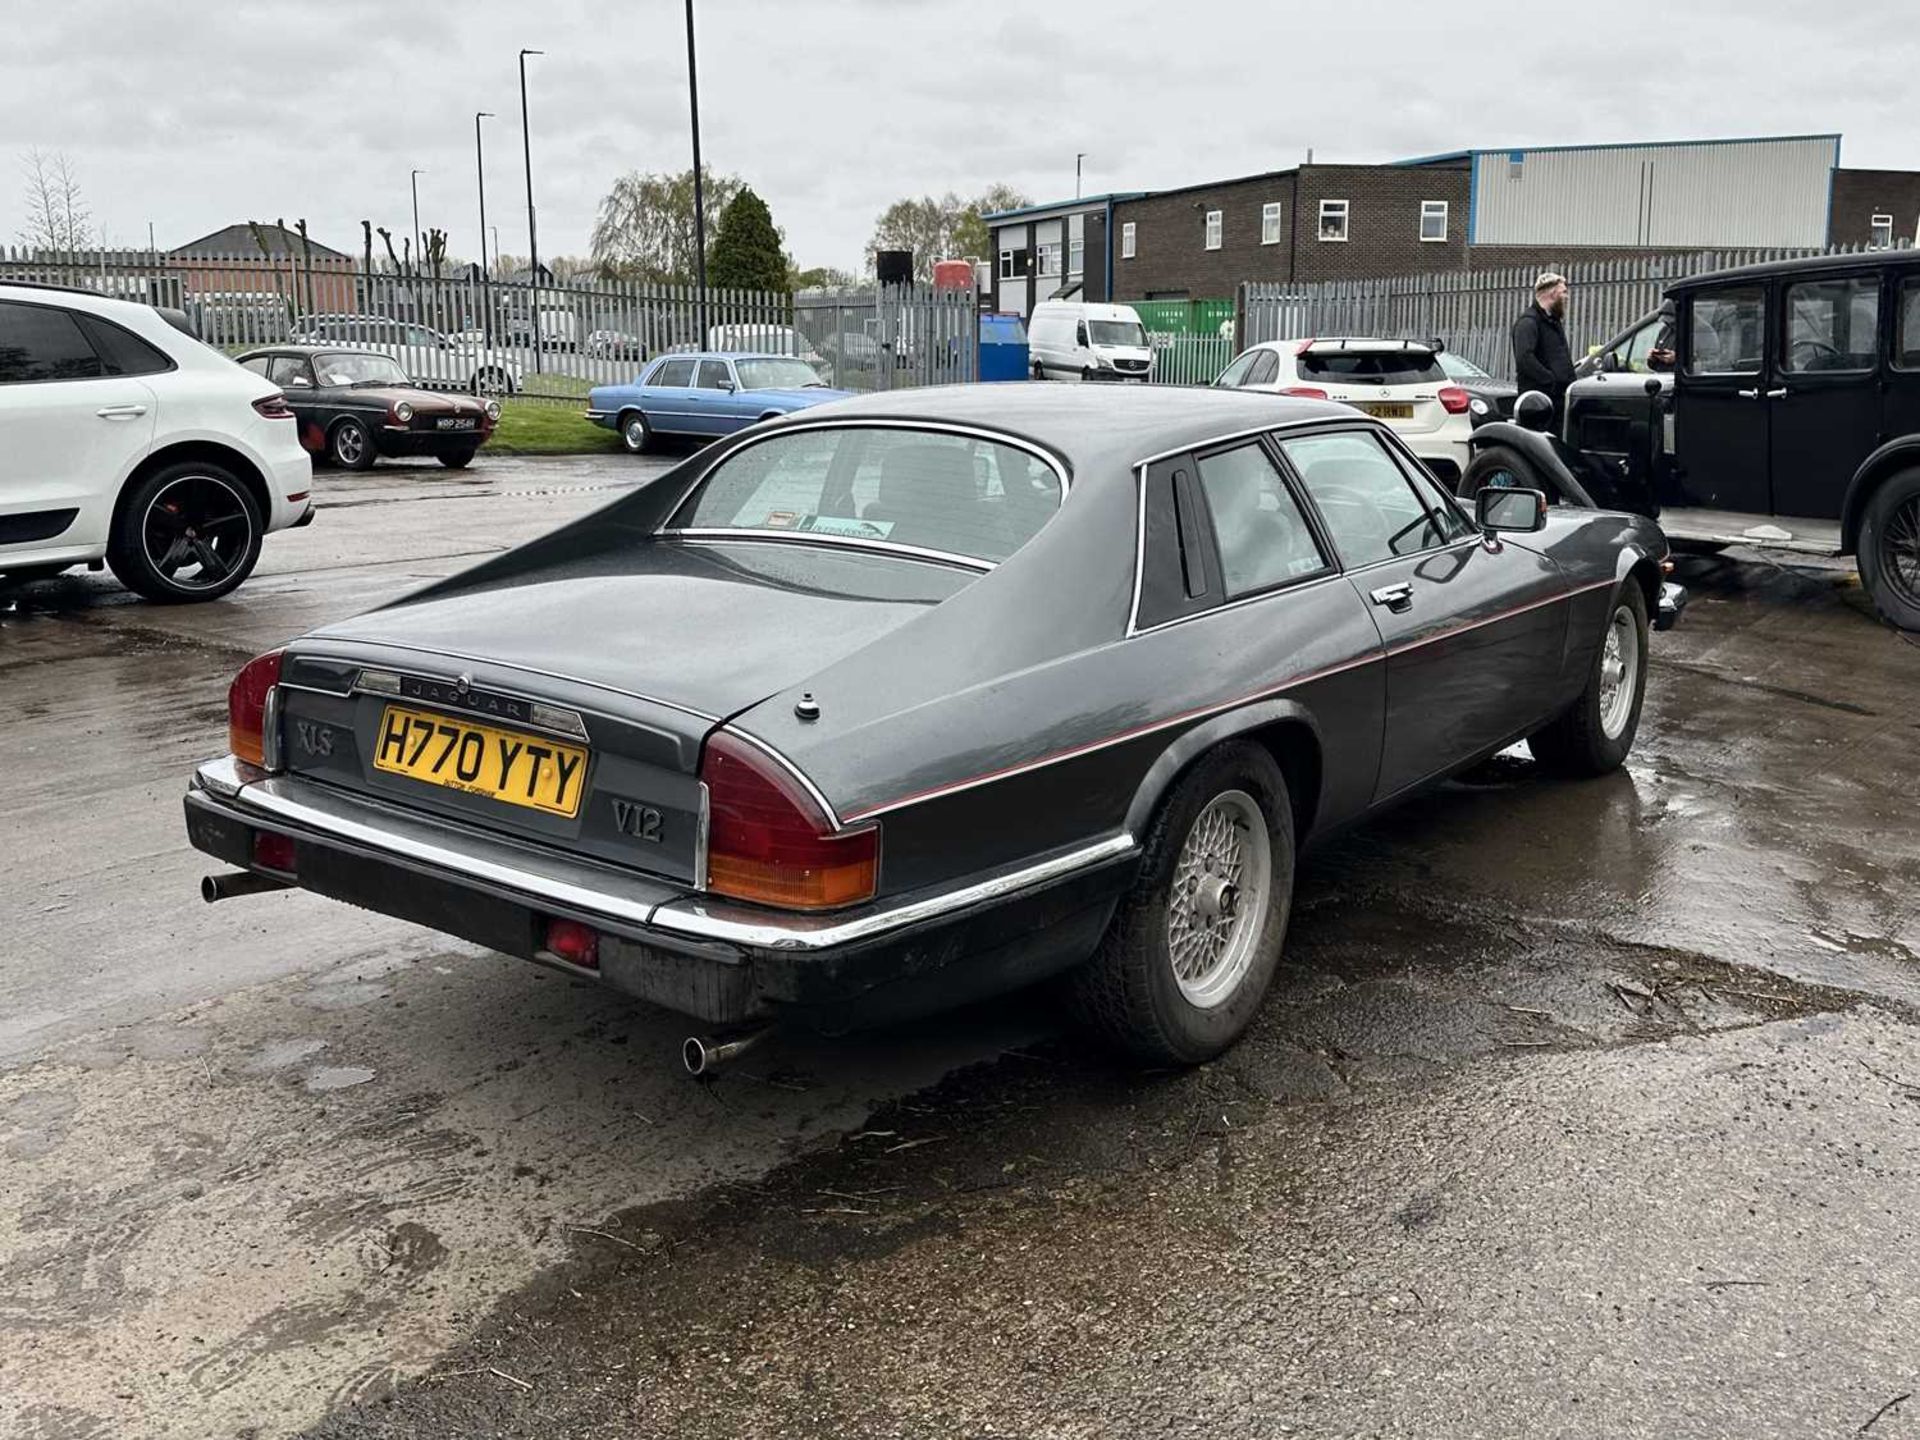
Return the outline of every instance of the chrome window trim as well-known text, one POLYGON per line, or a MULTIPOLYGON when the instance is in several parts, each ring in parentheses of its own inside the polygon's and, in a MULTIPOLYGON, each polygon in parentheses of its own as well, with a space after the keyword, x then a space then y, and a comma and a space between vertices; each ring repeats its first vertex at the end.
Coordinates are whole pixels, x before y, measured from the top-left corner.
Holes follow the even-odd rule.
POLYGON ((262 758, 264 767, 270 774, 286 770, 281 732, 281 711, 283 703, 280 694, 280 685, 277 681, 268 691, 263 704, 262 731, 262 758))
POLYGON ((950 552, 880 540, 813 532, 794 532, 711 529, 702 527, 657 532, 659 538, 672 541, 751 543, 766 541, 771 543, 804 546, 819 544, 932 561, 984 574, 995 568, 994 563, 950 552))
MULTIPOLYGON (((476 724, 539 732, 572 742, 591 745, 591 737, 586 727, 583 712, 576 707, 558 703, 550 698, 492 686, 479 687, 487 692, 571 715, 579 729, 569 729, 448 706, 428 699, 372 688, 362 683, 361 677, 367 669, 386 669, 390 667, 362 666, 346 696, 361 695, 465 718, 476 724)), ((426 675, 411 669, 391 668, 389 673, 437 685, 452 685, 458 677, 426 675)), ((588 711, 612 722, 620 718, 599 712, 588 711)), ((311 691, 305 686, 288 687, 311 691)))
MULTIPOLYGON (((659 536, 697 535, 709 539, 760 539, 779 536, 783 532, 719 527, 681 527, 675 523, 719 467, 754 446, 773 440, 788 439, 800 432, 851 429, 890 429, 950 435, 1000 444, 1023 451, 1045 464, 1054 473, 1061 490, 1055 516, 1065 508, 1071 493, 1071 476, 1060 458, 1038 444, 1017 435, 968 424, 909 418, 855 417, 808 420, 804 411, 789 412, 780 426, 747 437, 720 456, 691 483, 664 524, 653 533, 659 536)), ((923 554, 990 570, 1000 562, 928 549, 923 554)), ((807 544, 824 538, 848 543, 852 537, 824 537, 810 532, 793 538, 807 544)), ((872 545, 886 543, 852 541, 857 544, 872 545)), ((896 547, 905 553, 916 547, 896 547)))

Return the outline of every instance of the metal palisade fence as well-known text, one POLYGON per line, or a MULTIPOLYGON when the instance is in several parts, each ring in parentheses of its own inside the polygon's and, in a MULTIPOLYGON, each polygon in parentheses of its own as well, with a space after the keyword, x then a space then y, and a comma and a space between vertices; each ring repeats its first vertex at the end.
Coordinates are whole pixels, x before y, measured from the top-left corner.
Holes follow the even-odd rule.
MULTIPOLYGON (((1496 376, 1512 378, 1511 326, 1532 299, 1532 286, 1544 265, 1295 285, 1250 282, 1241 285, 1239 348, 1266 341, 1334 335, 1434 339, 1496 376)), ((1575 358, 1606 342, 1659 305, 1666 286, 1684 275, 1823 252, 1804 250, 1738 250, 1572 262, 1551 267, 1567 277, 1571 292, 1567 316, 1568 342, 1575 358)), ((1824 253, 1854 253, 1866 247, 1847 245, 1824 253)))
POLYGON ((203 341, 230 354, 273 343, 334 344, 389 353, 421 385, 579 403, 592 385, 632 380, 654 356, 703 348, 797 355, 814 363, 828 384, 860 390, 967 381, 977 377, 977 328, 973 296, 920 286, 890 287, 834 296, 780 294, 603 279, 571 283, 483 277, 472 267, 447 275, 393 273, 340 256, 204 255, 102 251, 57 255, 0 248, 0 281, 66 285, 184 311, 203 341))

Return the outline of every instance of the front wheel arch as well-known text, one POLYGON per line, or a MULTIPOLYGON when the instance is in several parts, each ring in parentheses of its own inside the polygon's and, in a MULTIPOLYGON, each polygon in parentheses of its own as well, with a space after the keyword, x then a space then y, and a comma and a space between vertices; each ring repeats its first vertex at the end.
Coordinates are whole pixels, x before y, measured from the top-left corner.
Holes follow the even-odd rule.
POLYGON ((1903 471, 1920 463, 1920 437, 1908 436, 1891 441, 1867 457, 1849 483, 1843 500, 1841 554, 1856 555, 1866 513, 1876 492, 1903 471))

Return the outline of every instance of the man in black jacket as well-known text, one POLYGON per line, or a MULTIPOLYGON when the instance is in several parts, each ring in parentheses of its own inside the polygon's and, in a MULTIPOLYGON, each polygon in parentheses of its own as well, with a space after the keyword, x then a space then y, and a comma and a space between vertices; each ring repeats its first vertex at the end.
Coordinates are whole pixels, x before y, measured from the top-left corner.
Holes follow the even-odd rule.
POLYGON ((1539 391, 1553 401, 1556 429, 1563 415, 1566 391, 1575 376, 1563 322, 1568 293, 1567 281, 1556 273, 1542 273, 1536 281, 1534 301, 1514 324, 1511 333, 1517 382, 1521 391, 1539 391))

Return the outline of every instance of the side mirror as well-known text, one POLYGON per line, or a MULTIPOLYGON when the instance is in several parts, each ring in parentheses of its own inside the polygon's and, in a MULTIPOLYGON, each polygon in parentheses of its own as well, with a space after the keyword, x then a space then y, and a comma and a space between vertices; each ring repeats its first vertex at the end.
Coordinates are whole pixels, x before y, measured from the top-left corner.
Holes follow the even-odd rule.
POLYGON ((1076 326, 1076 345, 1083 348, 1089 347, 1089 336, 1087 328, 1083 322, 1076 326))
POLYGON ((734 382, 730 380, 722 380, 717 388, 725 392, 731 392, 735 391, 736 387, 734 382))
POLYGON ((1544 528, 1547 516, 1547 498, 1543 491, 1491 486, 1478 491, 1475 498, 1476 518, 1482 533, 1490 537, 1498 533, 1534 533, 1544 528))

